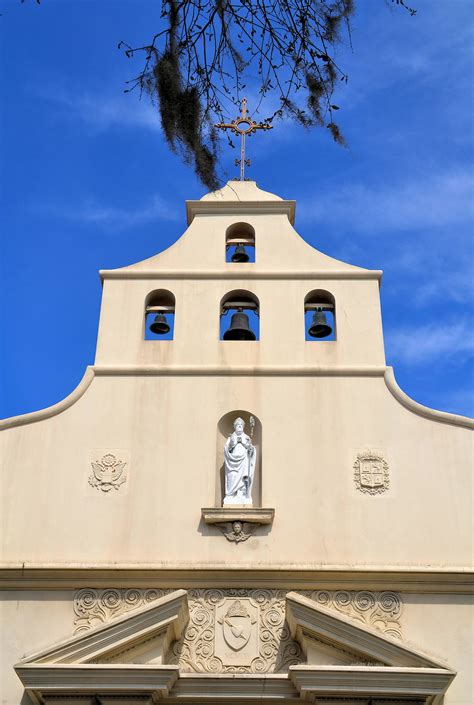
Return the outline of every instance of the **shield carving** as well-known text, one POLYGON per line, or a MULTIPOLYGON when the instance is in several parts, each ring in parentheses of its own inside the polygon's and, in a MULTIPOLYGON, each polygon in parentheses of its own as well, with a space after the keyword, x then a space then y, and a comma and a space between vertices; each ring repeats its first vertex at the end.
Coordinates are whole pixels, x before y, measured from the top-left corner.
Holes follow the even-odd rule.
POLYGON ((371 459, 363 458, 360 463, 360 474, 361 484, 364 486, 373 488, 382 486, 384 482, 384 477, 382 463, 380 459, 371 459))
POLYGON ((354 477, 357 489, 364 493, 373 494, 377 494, 383 492, 389 488, 389 474, 388 465, 384 458, 378 453, 373 451, 365 451, 358 454, 356 462, 354 464, 354 477))
POLYGON ((222 624, 224 640, 234 651, 238 651, 246 646, 250 638, 252 627, 252 619, 244 604, 236 599, 229 607, 227 611, 218 621, 222 624))

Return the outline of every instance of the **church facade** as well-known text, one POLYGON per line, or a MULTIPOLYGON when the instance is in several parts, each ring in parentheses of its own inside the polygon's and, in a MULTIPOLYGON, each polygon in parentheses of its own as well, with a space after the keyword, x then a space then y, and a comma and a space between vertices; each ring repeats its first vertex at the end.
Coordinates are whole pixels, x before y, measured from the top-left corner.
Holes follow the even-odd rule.
POLYGON ((295 203, 263 191, 250 181, 231 181, 220 191, 186 203, 188 229, 171 248, 147 260, 118 270, 102 271, 103 291, 96 359, 72 394, 54 407, 0 422, 2 450, 2 552, 0 573, 2 606, 1 697, 2 705, 102 705, 168 703, 315 703, 325 705, 467 705, 473 704, 472 517, 472 420, 429 409, 405 396, 385 361, 379 291, 381 274, 332 259, 307 245, 294 229, 295 203))

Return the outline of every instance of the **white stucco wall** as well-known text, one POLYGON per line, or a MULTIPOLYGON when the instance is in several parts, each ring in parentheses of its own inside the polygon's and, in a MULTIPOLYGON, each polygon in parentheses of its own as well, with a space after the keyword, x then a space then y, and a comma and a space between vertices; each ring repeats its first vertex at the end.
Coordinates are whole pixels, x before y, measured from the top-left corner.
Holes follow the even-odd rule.
MULTIPOLYGON (((58 570, 112 566, 126 574, 130 567, 228 569, 276 568, 289 571, 371 568, 377 570, 472 571, 472 435, 469 420, 420 408, 398 391, 385 367, 379 295, 379 274, 341 263, 307 246, 289 223, 294 205, 246 183, 231 185, 188 206, 189 228, 172 248, 148 260, 105 275, 96 363, 78 389, 58 407, 0 423, 2 514, 1 560, 3 569, 42 567, 48 574, 49 584, 61 585, 58 570), (273 525, 259 528, 250 540, 233 544, 201 519, 201 508, 214 506, 220 493, 216 481, 220 456, 217 444, 219 419, 233 410, 245 410, 258 418, 262 426, 261 463, 261 505, 276 510, 273 525), (224 295, 235 289, 251 290, 260 300, 260 342, 220 342, 219 338, 219 302, 224 295), (337 341, 304 341, 304 297, 313 289, 328 290, 336 299, 337 341), (176 297, 174 341, 144 341, 144 302, 150 290, 169 289, 176 297), (377 450, 388 463, 390 487, 374 497, 356 489, 353 464, 363 449, 377 450), (225 228, 235 221, 249 222, 256 231, 256 262, 239 265, 224 263, 225 228), (127 482, 107 493, 90 485, 91 463, 109 451, 126 460, 127 482)), ((404 619, 405 638, 459 670, 445 705, 469 705, 472 692, 469 663, 472 632, 469 596, 449 594, 449 575, 442 595, 408 594, 404 619)), ((27 703, 11 666, 20 658, 72 633, 72 591, 16 590, 4 595, 3 638, 4 704, 27 703)))

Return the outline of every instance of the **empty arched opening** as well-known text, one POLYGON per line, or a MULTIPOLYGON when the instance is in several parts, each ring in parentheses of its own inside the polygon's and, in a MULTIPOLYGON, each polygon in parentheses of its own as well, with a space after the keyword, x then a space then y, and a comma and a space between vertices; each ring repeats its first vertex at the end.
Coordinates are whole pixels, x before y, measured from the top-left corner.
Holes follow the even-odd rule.
POLYGON ((145 302, 145 324, 144 336, 145 340, 172 340, 174 335, 175 307, 175 297, 170 291, 161 289, 149 293, 145 302))
POLYGON ((237 264, 240 263, 255 262, 255 230, 250 224, 243 222, 239 222, 233 224, 226 229, 226 262, 237 264))
POLYGON ((259 301, 257 297, 249 291, 243 290, 234 290, 222 298, 220 305, 220 339, 226 341, 254 341, 259 340, 259 301))
POLYGON ((336 317, 335 298, 330 292, 323 290, 313 290, 305 296, 304 305, 305 333, 305 340, 310 341, 332 341, 336 340, 336 317))
MULTIPOLYGON (((256 415, 246 410, 236 409, 222 416, 217 425, 216 470, 215 495, 215 507, 223 507, 226 496, 225 447, 229 438, 234 432, 234 422, 240 418, 244 423, 243 433, 248 437, 255 450, 255 460, 252 474, 250 490, 251 506, 256 507, 261 507, 261 479, 262 457, 262 424, 256 415)), ((227 482, 227 489, 237 489, 239 477, 231 483, 233 488, 227 482)), ((226 502, 224 506, 231 506, 232 502, 226 502)), ((237 498, 235 504, 239 504, 237 498)))

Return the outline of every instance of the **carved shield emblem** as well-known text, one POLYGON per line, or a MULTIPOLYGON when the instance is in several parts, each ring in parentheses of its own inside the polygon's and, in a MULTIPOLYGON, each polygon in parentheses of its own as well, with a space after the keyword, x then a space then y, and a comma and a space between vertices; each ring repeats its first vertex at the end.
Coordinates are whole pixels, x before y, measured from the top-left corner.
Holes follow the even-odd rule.
POLYGON ((388 465, 384 458, 378 453, 373 451, 365 451, 358 454, 356 462, 354 464, 354 477, 357 488, 361 491, 370 494, 376 494, 385 491, 389 486, 389 476, 388 465))
POLYGON ((236 599, 229 607, 227 611, 218 621, 222 625, 224 640, 234 651, 238 651, 246 646, 250 638, 252 629, 252 625, 255 621, 248 612, 244 604, 236 599))

